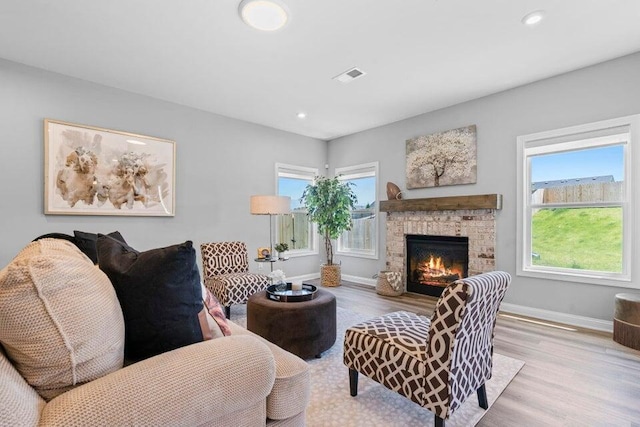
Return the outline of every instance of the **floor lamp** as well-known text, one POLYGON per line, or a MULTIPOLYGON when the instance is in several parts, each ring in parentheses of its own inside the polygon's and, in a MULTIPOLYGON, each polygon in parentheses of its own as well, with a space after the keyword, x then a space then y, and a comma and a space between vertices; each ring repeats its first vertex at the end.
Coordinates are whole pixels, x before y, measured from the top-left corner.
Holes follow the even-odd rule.
POLYGON ((291 198, 287 196, 252 195, 250 199, 250 213, 253 215, 269 215, 270 245, 269 249, 271 258, 273 256, 272 229, 272 215, 287 214, 291 212, 290 208, 291 204, 291 198))

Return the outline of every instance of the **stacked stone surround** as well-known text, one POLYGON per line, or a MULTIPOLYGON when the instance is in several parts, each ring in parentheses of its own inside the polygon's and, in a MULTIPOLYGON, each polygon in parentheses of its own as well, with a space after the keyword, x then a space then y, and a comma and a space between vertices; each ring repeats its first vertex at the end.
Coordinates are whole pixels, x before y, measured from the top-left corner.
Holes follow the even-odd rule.
POLYGON ((404 283, 406 288, 406 235, 460 236, 469 238, 469 262, 468 271, 469 275, 474 275, 495 270, 495 209, 479 209, 474 210, 419 211, 409 212, 388 212, 386 224, 386 269, 393 271, 401 271, 404 283))

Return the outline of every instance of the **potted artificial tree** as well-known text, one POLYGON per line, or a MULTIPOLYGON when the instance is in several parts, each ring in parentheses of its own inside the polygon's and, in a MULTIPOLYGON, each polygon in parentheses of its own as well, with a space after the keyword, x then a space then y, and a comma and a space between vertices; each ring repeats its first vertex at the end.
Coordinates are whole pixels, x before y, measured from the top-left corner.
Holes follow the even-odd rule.
POLYGON ((323 235, 326 253, 326 264, 321 265, 321 286, 340 286, 340 265, 334 264, 333 259, 333 253, 332 239, 336 239, 345 231, 351 229, 351 211, 356 203, 357 199, 351 187, 352 183, 342 181, 335 177, 331 178, 321 177, 316 177, 313 184, 307 185, 300 200, 306 207, 309 220, 317 224, 319 234, 323 235))

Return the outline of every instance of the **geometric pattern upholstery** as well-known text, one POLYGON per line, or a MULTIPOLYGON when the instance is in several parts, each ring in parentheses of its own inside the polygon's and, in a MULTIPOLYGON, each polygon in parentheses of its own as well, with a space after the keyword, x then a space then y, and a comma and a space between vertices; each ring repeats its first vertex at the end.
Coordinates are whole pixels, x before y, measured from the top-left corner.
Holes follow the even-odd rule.
POLYGON ((471 395, 475 393, 491 378, 494 328, 499 307, 511 280, 509 273, 497 271, 478 275, 456 281, 445 288, 437 303, 431 319, 408 312, 395 312, 363 322, 347 329, 344 342, 344 363, 348 368, 361 373, 433 412, 444 421, 471 395))
POLYGON ((204 279, 204 284, 219 301, 223 306, 228 307, 234 304, 245 304, 250 296, 267 288, 271 282, 266 275, 249 273, 248 266, 248 255, 245 243, 236 241, 234 242, 224 242, 206 243, 201 245, 204 279))
POLYGON ((244 242, 233 241, 235 242, 225 242, 207 243, 201 244, 201 250, 203 262, 204 277, 218 276, 223 274, 238 273, 244 273, 249 271, 248 266, 248 255, 246 246, 244 242))

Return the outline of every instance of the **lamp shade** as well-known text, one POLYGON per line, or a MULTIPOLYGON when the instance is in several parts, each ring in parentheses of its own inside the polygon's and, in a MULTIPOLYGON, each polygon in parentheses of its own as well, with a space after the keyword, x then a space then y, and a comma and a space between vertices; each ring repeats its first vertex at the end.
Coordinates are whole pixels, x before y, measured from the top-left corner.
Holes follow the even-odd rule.
POLYGON ((290 213, 291 198, 287 196, 254 195, 250 199, 250 213, 256 215, 267 215, 286 214, 290 213))

